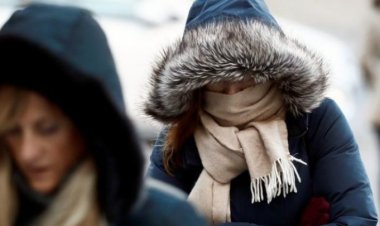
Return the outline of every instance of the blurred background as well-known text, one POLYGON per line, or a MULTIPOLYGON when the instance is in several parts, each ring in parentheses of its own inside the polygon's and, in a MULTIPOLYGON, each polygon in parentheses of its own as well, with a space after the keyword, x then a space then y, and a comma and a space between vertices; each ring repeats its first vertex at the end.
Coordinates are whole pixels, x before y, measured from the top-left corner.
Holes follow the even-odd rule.
MULTIPOLYGON (((374 102, 372 81, 368 79, 362 68, 362 59, 367 50, 368 34, 373 28, 374 24, 380 27, 379 10, 375 11, 373 0, 266 0, 268 6, 287 34, 300 40, 325 58, 330 71, 330 87, 327 95, 336 100, 348 119, 359 145, 362 157, 370 179, 376 200, 379 200, 379 171, 378 166, 380 149, 377 143, 376 137, 370 121, 371 108, 374 102)), ((188 10, 193 0, 45 0, 37 2, 44 2, 84 7, 92 11, 107 34, 121 77, 128 113, 135 123, 148 157, 151 145, 162 125, 143 115, 142 104, 147 94, 151 70, 155 57, 159 56, 163 48, 179 38, 182 34, 188 10)), ((0 26, 18 6, 32 1, 18 0, 0 0, 0 26)))

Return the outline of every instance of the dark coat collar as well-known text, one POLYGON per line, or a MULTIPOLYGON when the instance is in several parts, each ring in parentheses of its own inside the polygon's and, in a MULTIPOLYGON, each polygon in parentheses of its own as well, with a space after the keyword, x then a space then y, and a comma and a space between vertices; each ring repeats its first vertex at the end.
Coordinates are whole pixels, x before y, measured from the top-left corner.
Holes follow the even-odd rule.
POLYGON ((285 121, 287 125, 288 133, 288 138, 298 138, 306 134, 307 130, 308 130, 309 118, 309 114, 308 114, 305 113, 300 116, 297 117, 292 115, 293 114, 287 114, 285 121))

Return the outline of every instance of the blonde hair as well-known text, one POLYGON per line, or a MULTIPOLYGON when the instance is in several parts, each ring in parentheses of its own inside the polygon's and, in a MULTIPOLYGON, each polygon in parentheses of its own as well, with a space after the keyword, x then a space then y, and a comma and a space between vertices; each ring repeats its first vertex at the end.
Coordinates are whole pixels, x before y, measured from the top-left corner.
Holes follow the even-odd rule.
MULTIPOLYGON (((7 150, 3 140, 0 138, 0 200, 2 200, 0 203, 0 226, 9 226, 13 225, 14 220, 16 213, 17 203, 17 199, 13 185, 11 175, 12 175, 11 168, 11 161, 7 150)), ((22 110, 23 101, 25 100, 25 94, 24 90, 18 89, 11 86, 0 86, 0 137, 15 123, 16 119, 22 110)))
MULTIPOLYGON (((93 226, 107 225, 101 214, 97 201, 96 186, 96 173, 93 161, 89 157, 75 171, 66 182, 45 212, 40 215, 32 225, 39 226, 49 226, 53 225, 66 226, 93 226)), ((0 226, 13 226, 17 212, 17 196, 14 185, 12 181, 12 169, 10 156, 6 146, 1 138, 6 131, 16 122, 19 115, 23 110, 28 93, 27 90, 22 89, 11 86, 0 86, 0 201, 0 226)))
POLYGON ((8 156, 4 151, 0 150, 0 201, 1 199, 0 206, 0 226, 9 226, 13 225, 14 220, 16 212, 16 202, 17 204, 16 198, 12 184, 11 173, 11 169, 10 160, 8 156))

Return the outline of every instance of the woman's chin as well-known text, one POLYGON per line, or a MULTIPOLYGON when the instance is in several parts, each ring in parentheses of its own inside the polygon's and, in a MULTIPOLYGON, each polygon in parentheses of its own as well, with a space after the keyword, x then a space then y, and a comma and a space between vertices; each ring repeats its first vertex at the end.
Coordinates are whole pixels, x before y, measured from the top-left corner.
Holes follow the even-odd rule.
POLYGON ((41 194, 48 195, 52 193, 57 188, 56 183, 47 181, 41 181, 43 182, 36 181, 38 182, 34 181, 36 182, 30 182, 30 187, 35 191, 41 194))

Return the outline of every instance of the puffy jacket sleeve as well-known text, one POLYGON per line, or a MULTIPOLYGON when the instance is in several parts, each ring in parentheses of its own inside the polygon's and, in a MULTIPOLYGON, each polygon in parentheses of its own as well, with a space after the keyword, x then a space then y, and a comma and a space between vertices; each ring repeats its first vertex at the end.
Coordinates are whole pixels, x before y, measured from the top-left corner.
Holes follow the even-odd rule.
POLYGON ((198 214, 193 206, 192 206, 182 197, 175 195, 170 191, 158 187, 150 186, 149 188, 143 191, 139 201, 135 208, 130 215, 128 225, 135 226, 207 226, 205 219, 198 214))
POLYGON ((377 216, 371 189, 368 178, 363 165, 357 145, 350 128, 344 116, 334 101, 327 99, 309 116, 309 130, 307 134, 306 142, 310 152, 311 160, 309 166, 312 170, 314 195, 325 197, 329 202, 331 206, 330 211, 330 222, 329 226, 342 225, 358 225, 375 226, 377 222, 377 216))

